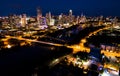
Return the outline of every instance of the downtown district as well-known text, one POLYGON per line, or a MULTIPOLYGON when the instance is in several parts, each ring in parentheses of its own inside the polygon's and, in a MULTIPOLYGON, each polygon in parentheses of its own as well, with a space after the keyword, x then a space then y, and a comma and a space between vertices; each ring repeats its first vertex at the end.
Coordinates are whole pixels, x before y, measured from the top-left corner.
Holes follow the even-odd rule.
MULTIPOLYGON (((73 11, 71 10, 70 9, 67 15, 62 13, 59 15, 52 15, 50 11, 48 14, 47 12, 45 16, 42 15, 42 11, 39 9, 37 9, 37 16, 31 16, 33 17, 28 16, 25 14, 19 15, 15 15, 15 14, 3 17, 0 17, 0 44, 1 58, 3 57, 4 51, 8 50, 11 51, 10 49, 17 47, 22 47, 27 46, 31 47, 36 46, 42 46, 48 49, 56 51, 56 47, 64 47, 72 49, 72 52, 66 55, 66 54, 56 58, 53 58, 49 63, 47 70, 49 74, 46 76, 65 76, 63 75, 70 76, 80 76, 78 75, 87 76, 119 76, 120 74, 120 46, 119 39, 117 43, 114 39, 120 36, 120 19, 117 17, 105 17, 101 16, 95 17, 88 17, 83 14, 83 13, 79 16, 77 16, 73 15, 73 11), (99 40, 97 45, 96 46, 93 42, 97 40, 98 39, 93 39, 91 38, 98 35, 98 33, 101 37, 101 39, 103 39, 101 34, 106 34, 105 36, 115 37, 112 42, 108 41, 104 42, 99 40), (66 70, 66 74, 64 74, 64 72, 58 70, 66 70), (112 32, 117 30, 117 33, 112 32), (55 69, 56 66, 59 69, 55 69), (74 68, 72 69, 68 68, 70 67, 74 68), (90 38, 92 42, 90 42, 90 38), (64 67, 66 66, 67 68, 64 67)), ((31 76, 38 76, 41 69, 38 71, 36 71, 31 74, 31 76)), ((45 76, 44 73, 43 76, 45 76)))

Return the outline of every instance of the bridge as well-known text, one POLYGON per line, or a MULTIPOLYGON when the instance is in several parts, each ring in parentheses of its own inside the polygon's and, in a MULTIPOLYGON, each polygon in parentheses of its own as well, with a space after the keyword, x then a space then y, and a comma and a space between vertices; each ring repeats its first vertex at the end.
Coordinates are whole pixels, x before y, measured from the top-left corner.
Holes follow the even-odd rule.
POLYGON ((35 39, 30 39, 22 38, 21 36, 17 37, 11 36, 6 36, 7 40, 8 39, 12 38, 20 40, 24 40, 28 42, 33 42, 45 44, 57 46, 64 46, 62 44, 52 43, 51 42, 39 41, 35 39))

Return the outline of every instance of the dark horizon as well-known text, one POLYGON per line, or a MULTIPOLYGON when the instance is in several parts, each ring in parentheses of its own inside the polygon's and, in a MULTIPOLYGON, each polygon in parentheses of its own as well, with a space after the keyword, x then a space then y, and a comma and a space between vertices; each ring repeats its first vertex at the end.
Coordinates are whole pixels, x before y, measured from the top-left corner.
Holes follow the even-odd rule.
POLYGON ((101 16, 99 15, 108 16, 119 16, 120 18, 120 9, 117 8, 120 7, 119 2, 120 4, 120 1, 118 0, 117 1, 111 0, 96 0, 98 1, 94 0, 75 0, 77 1, 71 0, 58 0, 60 1, 52 0, 33 0, 35 1, 27 0, 16 0, 18 1, 14 0, 11 1, 7 0, 2 0, 0 4, 1 4, 0 11, 0 16, 8 16, 10 14, 21 14, 25 13, 29 16, 36 16, 36 8, 39 7, 43 10, 42 11, 43 15, 46 15, 44 14, 50 11, 53 15, 58 15, 61 14, 59 13, 68 14, 69 10, 71 9, 73 10, 73 14, 76 15, 81 15, 81 13, 82 13, 87 16, 101 16), (10 4, 7 4, 8 3, 10 4))

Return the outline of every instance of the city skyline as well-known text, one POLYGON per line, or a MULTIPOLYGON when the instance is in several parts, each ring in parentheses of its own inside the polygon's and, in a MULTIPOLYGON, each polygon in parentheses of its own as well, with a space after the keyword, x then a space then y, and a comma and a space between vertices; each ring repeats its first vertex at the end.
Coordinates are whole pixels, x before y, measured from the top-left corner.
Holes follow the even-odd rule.
POLYGON ((117 8, 120 7, 119 3, 120 1, 106 0, 105 1, 103 0, 95 1, 97 0, 90 0, 92 1, 86 0, 79 0, 75 1, 71 0, 67 1, 67 0, 66 1, 62 0, 58 1, 52 0, 48 1, 50 0, 35 0, 33 1, 29 0, 23 1, 25 0, 16 0, 18 1, 12 0, 13 1, 3 0, 5 1, 1 1, 0 14, 0 16, 6 16, 10 14, 21 14, 26 13, 28 15, 32 16, 36 16, 36 8, 39 7, 43 10, 42 11, 43 15, 46 15, 44 14, 50 11, 52 14, 57 15, 61 13, 68 14, 68 12, 71 8, 73 10, 73 14, 76 15, 81 15, 79 14, 83 13, 88 16, 101 16, 99 15, 108 16, 120 16, 120 9, 117 8))
POLYGON ((10 0, 12 1, 6 0, 2 0, 0 3, 1 7, 0 8, 0 76, 120 76, 120 9, 117 7, 120 7, 120 0, 112 1, 114 0, 33 0, 10 0))

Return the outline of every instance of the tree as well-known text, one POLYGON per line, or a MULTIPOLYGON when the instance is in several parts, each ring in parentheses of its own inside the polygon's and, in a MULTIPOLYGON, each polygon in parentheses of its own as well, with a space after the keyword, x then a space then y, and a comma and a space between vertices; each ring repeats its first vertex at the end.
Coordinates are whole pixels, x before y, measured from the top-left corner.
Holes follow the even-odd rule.
POLYGON ((0 47, 1 49, 4 45, 4 41, 0 41, 0 47))
POLYGON ((20 46, 20 41, 17 39, 12 38, 8 40, 8 43, 12 45, 19 46, 20 46))

